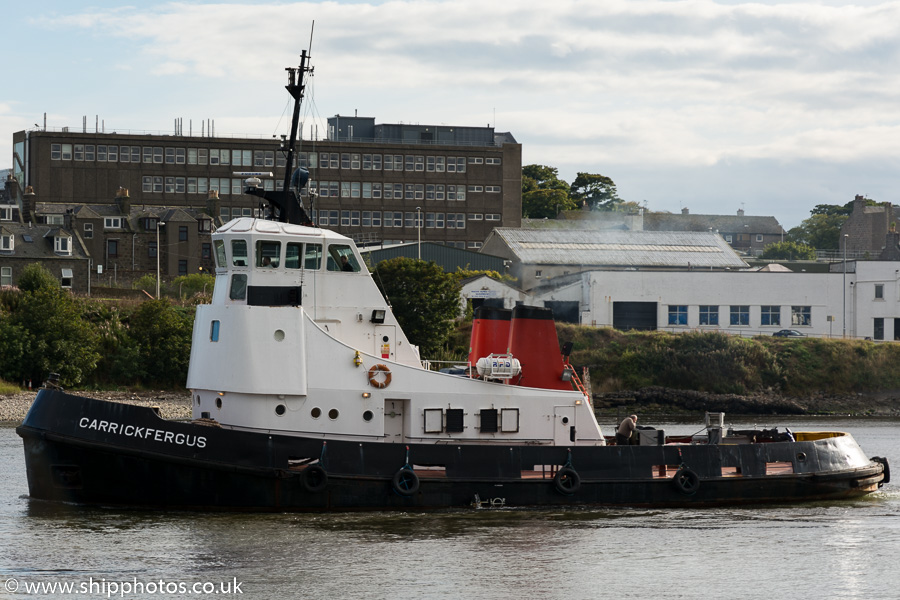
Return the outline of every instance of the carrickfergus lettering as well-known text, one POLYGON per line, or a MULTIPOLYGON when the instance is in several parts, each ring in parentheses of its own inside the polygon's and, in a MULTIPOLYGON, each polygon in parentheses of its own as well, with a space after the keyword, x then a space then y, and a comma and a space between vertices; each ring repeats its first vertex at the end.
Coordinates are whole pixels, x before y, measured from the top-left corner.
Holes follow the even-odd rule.
POLYGON ((144 439, 152 439, 158 442, 170 443, 200 448, 206 448, 206 437, 168 431, 131 425, 123 425, 119 423, 83 417, 79 421, 79 427, 89 429, 144 439))

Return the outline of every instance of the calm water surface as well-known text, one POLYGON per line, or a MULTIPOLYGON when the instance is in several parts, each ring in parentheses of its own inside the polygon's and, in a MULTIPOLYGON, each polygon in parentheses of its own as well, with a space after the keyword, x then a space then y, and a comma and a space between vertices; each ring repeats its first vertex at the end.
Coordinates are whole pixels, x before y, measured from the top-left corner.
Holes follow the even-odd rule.
MULTIPOLYGON (((206 597, 295 598, 547 598, 568 600, 582 598, 775 598, 900 598, 900 485, 892 483, 864 500, 793 506, 692 510, 588 509, 544 510, 486 509, 419 514, 405 513, 241 515, 129 511, 54 505, 28 499, 21 442, 12 427, 0 427, 0 598, 161 598, 192 597, 186 593, 126 593, 110 588, 108 582, 181 584, 232 585, 237 580, 241 594, 202 594, 206 597), (96 584, 81 594, 26 594, 26 587, 37 583, 87 585, 96 584)), ((886 456, 900 475, 900 419, 771 419, 736 423, 738 427, 788 425, 794 430, 838 429, 851 432, 868 455, 886 456)), ((662 423, 668 432, 689 433, 701 428, 698 424, 662 423)))

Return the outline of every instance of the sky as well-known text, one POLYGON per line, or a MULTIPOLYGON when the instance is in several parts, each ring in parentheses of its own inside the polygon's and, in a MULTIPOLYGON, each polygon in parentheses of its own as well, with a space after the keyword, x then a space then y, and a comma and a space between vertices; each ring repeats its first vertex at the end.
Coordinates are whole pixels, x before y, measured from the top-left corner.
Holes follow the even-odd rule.
POLYGON ((290 119, 284 67, 298 65, 301 50, 310 49, 314 71, 303 110, 304 133, 326 131, 325 119, 336 114, 374 117, 376 122, 490 126, 509 132, 522 144, 523 164, 550 165, 570 184, 579 171, 612 177, 622 198, 658 211, 724 214, 773 215, 788 229, 799 224, 816 204, 845 204, 859 194, 881 202, 900 202, 900 2, 752 2, 700 0, 552 0, 433 0, 290 2, 186 1, 125 3, 34 0, 8 3, 0 17, 6 71, 0 101, 0 169, 12 166, 12 133, 41 126, 80 130, 86 117, 88 130, 173 132, 178 117, 185 131, 199 132, 203 122, 214 122, 215 135, 273 136, 287 133, 290 119))

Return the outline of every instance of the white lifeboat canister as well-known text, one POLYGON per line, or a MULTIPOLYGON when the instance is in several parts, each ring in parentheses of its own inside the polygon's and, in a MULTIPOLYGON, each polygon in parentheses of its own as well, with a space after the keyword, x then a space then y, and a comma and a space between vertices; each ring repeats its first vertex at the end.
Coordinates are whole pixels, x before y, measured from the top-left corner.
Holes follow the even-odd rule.
POLYGON ((477 360, 476 367, 478 375, 486 379, 494 379, 507 380, 517 376, 521 373, 521 366, 519 360, 509 355, 496 355, 492 354, 477 360))

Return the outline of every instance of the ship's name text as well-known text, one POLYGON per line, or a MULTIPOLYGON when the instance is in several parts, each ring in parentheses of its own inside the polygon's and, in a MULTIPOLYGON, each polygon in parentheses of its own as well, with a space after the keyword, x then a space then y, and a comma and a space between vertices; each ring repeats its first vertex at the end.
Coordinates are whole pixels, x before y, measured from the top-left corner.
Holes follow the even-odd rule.
POLYGON ((203 436, 191 435, 169 431, 131 425, 123 425, 119 423, 82 417, 79 422, 79 427, 116 434, 145 439, 152 439, 158 442, 170 443, 200 448, 205 448, 207 439, 203 436))

